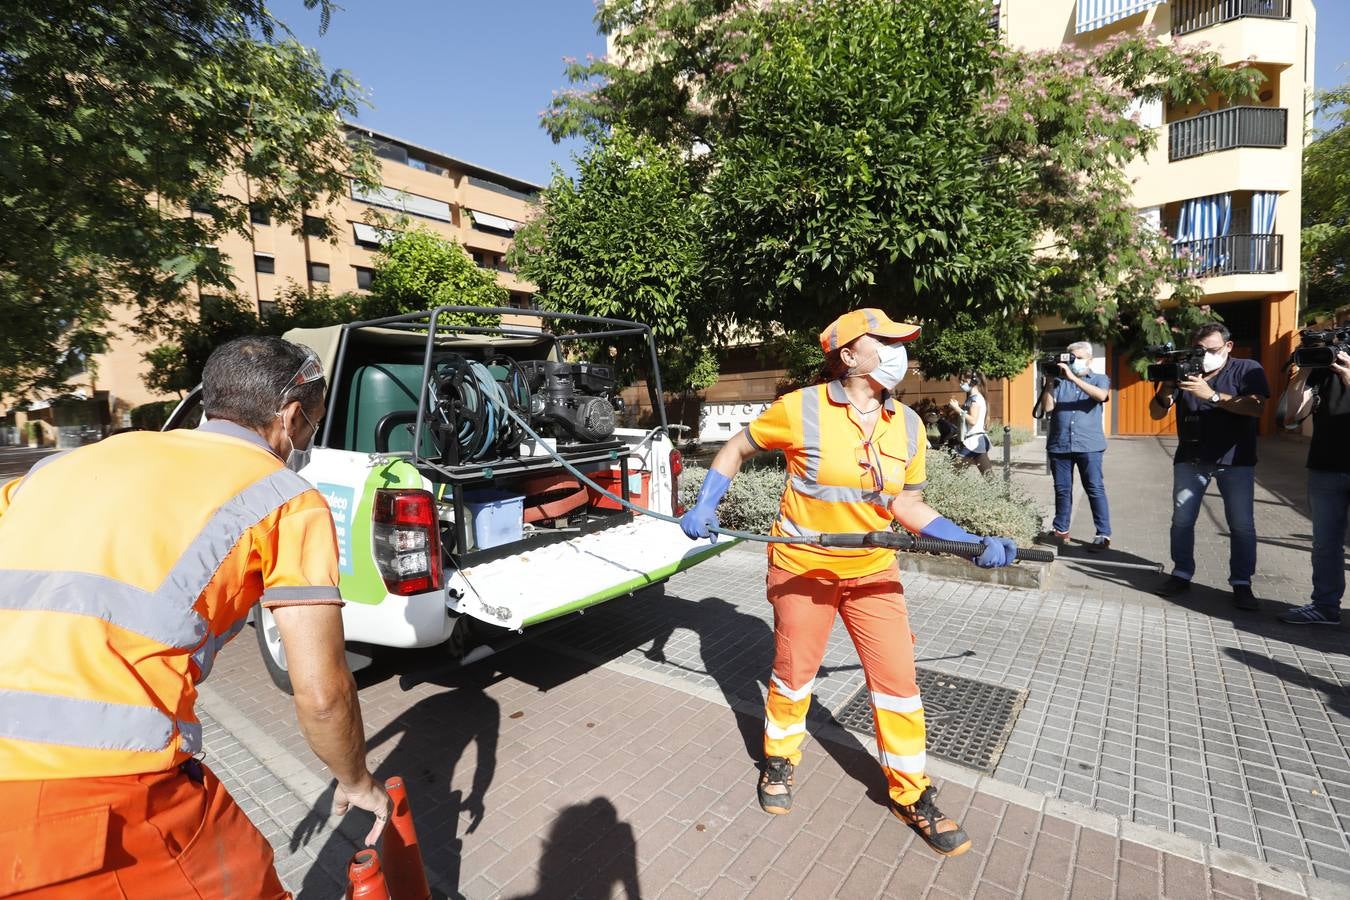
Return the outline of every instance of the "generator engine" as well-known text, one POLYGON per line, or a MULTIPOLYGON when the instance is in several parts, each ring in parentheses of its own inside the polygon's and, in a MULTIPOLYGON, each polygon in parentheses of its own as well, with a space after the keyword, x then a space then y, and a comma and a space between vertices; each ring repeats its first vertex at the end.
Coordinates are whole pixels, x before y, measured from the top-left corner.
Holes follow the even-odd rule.
POLYGON ((518 363, 529 383, 532 423, 563 443, 592 443, 602 441, 612 436, 616 426, 615 412, 622 408, 613 367, 586 362, 572 363, 534 360, 518 363))

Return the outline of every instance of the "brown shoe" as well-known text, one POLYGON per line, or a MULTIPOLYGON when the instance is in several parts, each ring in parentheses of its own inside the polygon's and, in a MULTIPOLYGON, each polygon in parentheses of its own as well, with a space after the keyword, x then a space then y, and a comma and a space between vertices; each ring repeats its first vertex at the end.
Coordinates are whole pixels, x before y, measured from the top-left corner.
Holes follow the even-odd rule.
POLYGON ((914 804, 902 805, 891 799, 891 810, 894 815, 912 828, 939 854, 950 857, 959 856, 971 848, 971 840, 958 823, 945 816, 935 805, 936 788, 929 785, 914 804))
POLYGON ((789 813, 792 807, 791 791, 793 783, 794 766, 785 757, 768 757, 764 762, 761 776, 758 785, 758 801, 765 812, 777 815, 789 813))

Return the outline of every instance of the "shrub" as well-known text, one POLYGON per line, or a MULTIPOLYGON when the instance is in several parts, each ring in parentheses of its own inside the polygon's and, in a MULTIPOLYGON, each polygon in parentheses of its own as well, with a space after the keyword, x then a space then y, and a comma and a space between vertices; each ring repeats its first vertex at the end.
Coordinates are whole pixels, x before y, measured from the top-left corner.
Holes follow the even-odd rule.
POLYGON ((168 417, 180 402, 176 400, 156 401, 140 405, 131 409, 130 414, 131 423, 133 428, 144 430, 159 430, 165 423, 168 417))
MULTIPOLYGON (((989 422, 987 429, 992 446, 991 453, 991 458, 997 459, 1002 447, 1002 434, 1003 424, 1000 420, 994 419, 989 422)), ((1035 439, 1035 434, 1033 430, 1022 426, 1014 425, 1011 429, 1010 436, 1012 446, 1017 446, 1035 439)))
POLYGON ((1012 485, 1010 497, 1004 497, 1004 485, 996 469, 987 477, 980 476, 976 471, 959 468, 954 458, 946 453, 930 453, 927 458, 927 485, 924 492, 925 501, 938 512, 972 533, 1010 537, 1020 545, 1031 544, 1041 532, 1042 514, 1028 495, 1016 485, 1012 485))
MULTIPOLYGON (((724 528, 767 534, 777 514, 786 478, 785 470, 766 467, 747 467, 740 472, 732 483, 718 508, 719 521, 724 528)), ((680 499, 685 508, 693 507, 707 470, 701 466, 686 464, 681 480, 680 499)))

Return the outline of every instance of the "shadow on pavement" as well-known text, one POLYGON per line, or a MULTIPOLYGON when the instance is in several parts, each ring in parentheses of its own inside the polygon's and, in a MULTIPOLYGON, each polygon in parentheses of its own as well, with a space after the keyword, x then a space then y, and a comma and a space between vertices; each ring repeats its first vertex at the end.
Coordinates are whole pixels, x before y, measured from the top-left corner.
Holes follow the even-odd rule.
POLYGON ((1309 673, 1300 668, 1255 652, 1238 648, 1224 647, 1224 651, 1228 656, 1257 670, 1277 677, 1289 684, 1301 687, 1316 689, 1324 694, 1328 706, 1342 717, 1350 719, 1350 693, 1339 684, 1309 673))
MULTIPOLYGON (((443 682, 449 689, 417 702, 367 741, 371 752, 392 741, 397 743, 373 773, 382 781, 396 774, 403 777, 411 799, 424 863, 457 889, 462 845, 459 830, 462 819, 467 816, 466 834, 475 830, 485 816, 484 799, 495 775, 501 712, 499 704, 484 691, 503 677, 485 666, 465 669, 443 682), (476 760, 468 797, 450 787, 458 763, 470 745, 476 745, 476 760)), ((320 864, 311 868, 299 892, 300 898, 323 897, 332 885, 322 871, 343 859, 349 847, 336 831, 318 854, 320 864)), ((335 785, 330 785, 292 835, 291 850, 300 847, 331 818, 335 785)), ((369 828, 369 816, 356 816, 351 827, 369 828)), ((365 831, 351 830, 347 836, 360 843, 365 831)))
POLYGON ((625 897, 636 900, 642 896, 638 876, 636 842, 632 826, 618 818, 617 809, 608 798, 598 797, 587 803, 569 806, 562 810, 552 824, 540 862, 537 889, 530 894, 518 896, 512 900, 546 900, 558 897, 569 897, 575 900, 609 900, 621 888, 625 897))

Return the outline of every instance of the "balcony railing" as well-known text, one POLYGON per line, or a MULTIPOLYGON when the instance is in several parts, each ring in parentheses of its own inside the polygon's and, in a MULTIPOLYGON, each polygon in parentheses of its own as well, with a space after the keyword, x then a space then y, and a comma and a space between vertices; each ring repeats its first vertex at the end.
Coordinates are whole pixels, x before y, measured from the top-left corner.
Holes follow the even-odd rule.
POLYGON ((1283 253, 1282 234, 1230 234, 1221 237, 1173 243, 1173 252, 1178 258, 1186 260, 1188 274, 1199 277, 1214 277, 1223 275, 1276 273, 1282 271, 1283 253))
POLYGON ((1291 0, 1172 0, 1172 34, 1183 34, 1244 17, 1253 17, 1275 19, 1289 19, 1291 14, 1291 0))
POLYGON ((1287 122, 1287 110, 1282 108, 1258 107, 1234 107, 1214 112, 1208 112, 1189 118, 1170 123, 1168 131, 1169 159, 1173 161, 1240 147, 1279 148, 1286 146, 1287 122))

